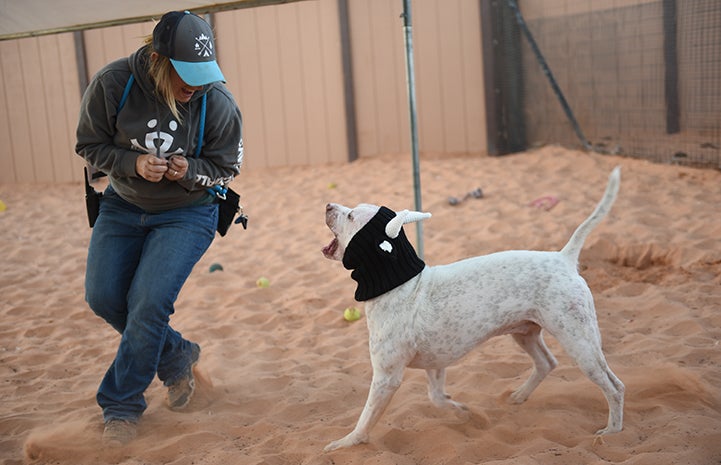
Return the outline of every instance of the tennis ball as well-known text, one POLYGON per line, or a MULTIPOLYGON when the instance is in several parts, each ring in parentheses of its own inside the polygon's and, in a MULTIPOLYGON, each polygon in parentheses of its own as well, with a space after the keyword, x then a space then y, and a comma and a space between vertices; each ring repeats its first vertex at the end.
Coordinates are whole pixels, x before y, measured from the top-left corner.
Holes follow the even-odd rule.
POLYGON ((337 186, 338 185, 334 182, 330 182, 328 185, 328 188, 331 189, 335 189, 337 186))
POLYGON ((361 314, 360 310, 355 307, 349 307, 344 310, 343 316, 346 321, 355 321, 361 318, 361 314))
POLYGON ((7 210, 5 209, 7 208, 5 203, 1 200, 0 201, 0 212, 7 210))
POLYGON ((212 263, 209 268, 209 272, 212 273, 215 271, 223 271, 223 268, 221 264, 217 263, 212 263))
POLYGON ((261 288, 266 288, 270 286, 270 281, 265 277, 261 277, 256 281, 256 285, 261 288))

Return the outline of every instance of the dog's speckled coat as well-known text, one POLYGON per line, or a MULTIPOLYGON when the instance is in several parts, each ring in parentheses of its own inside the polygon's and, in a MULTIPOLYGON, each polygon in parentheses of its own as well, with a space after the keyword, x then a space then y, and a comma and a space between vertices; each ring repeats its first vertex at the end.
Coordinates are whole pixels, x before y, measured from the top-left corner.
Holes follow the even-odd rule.
MULTIPOLYGON (((609 368, 603 354, 592 294, 577 270, 578 258, 585 238, 610 210, 619 188, 621 169, 617 167, 611 174, 604 196, 592 214, 580 225, 561 252, 508 251, 467 259, 446 265, 427 267, 418 275, 392 290, 366 302, 365 309, 369 331, 369 344, 373 376, 368 399, 354 430, 346 436, 327 445, 325 451, 367 442, 370 430, 381 416, 401 382, 405 367, 426 369, 429 397, 436 406, 456 408, 461 414, 468 410, 464 405, 454 401, 444 392, 445 368, 458 360, 476 346, 494 336, 509 334, 533 359, 534 369, 529 379, 511 394, 510 402, 523 403, 557 363, 543 341, 542 330, 546 330, 555 337, 587 377, 601 388, 608 402, 609 414, 606 427, 598 431, 599 435, 622 430, 624 385, 609 368)), ((322 250, 327 259, 342 260, 345 248, 353 237, 378 211, 378 206, 362 204, 353 209, 330 203, 326 208, 326 223, 336 238, 322 250)), ((397 215, 407 223, 430 217, 427 213, 402 211, 397 215)))

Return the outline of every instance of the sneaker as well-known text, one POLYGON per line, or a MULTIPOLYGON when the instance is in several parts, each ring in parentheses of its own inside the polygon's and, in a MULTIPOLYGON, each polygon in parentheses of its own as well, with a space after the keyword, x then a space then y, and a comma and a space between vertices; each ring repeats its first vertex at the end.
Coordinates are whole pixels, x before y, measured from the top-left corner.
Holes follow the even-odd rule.
POLYGON ((168 405, 171 410, 182 410, 189 404, 195 390, 195 381, 193 373, 193 367, 198 363, 200 354, 200 345, 191 342, 191 362, 187 368, 185 373, 174 383, 168 386, 168 405))
POLYGON ((127 444, 135 438, 137 434, 137 430, 136 423, 128 420, 118 419, 109 419, 105 424, 102 441, 105 446, 112 447, 121 447, 127 444))

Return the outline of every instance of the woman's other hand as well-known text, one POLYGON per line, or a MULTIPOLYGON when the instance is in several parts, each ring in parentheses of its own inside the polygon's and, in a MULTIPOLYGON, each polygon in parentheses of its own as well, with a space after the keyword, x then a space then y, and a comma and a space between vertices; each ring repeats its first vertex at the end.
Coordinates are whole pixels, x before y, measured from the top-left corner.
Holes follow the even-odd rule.
POLYGON ((155 182, 159 182, 169 170, 168 163, 165 159, 158 157, 153 154, 144 154, 137 157, 135 166, 137 174, 148 181, 155 182))
POLYGON ((177 181, 183 179, 188 168, 188 161, 184 156, 174 155, 169 158, 168 169, 166 173, 165 172, 165 177, 169 180, 173 181, 177 181))

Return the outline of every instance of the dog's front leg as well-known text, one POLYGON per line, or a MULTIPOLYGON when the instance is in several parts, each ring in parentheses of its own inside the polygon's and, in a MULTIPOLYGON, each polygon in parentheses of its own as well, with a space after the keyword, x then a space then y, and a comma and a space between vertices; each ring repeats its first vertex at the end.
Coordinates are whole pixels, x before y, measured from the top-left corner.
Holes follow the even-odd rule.
POLYGON ((374 370, 374 372, 369 394, 363 410, 354 430, 346 436, 327 445, 324 450, 329 451, 368 442, 370 430, 376 423, 388 405, 392 397, 397 390, 401 383, 404 369, 400 367, 391 372, 374 370))

